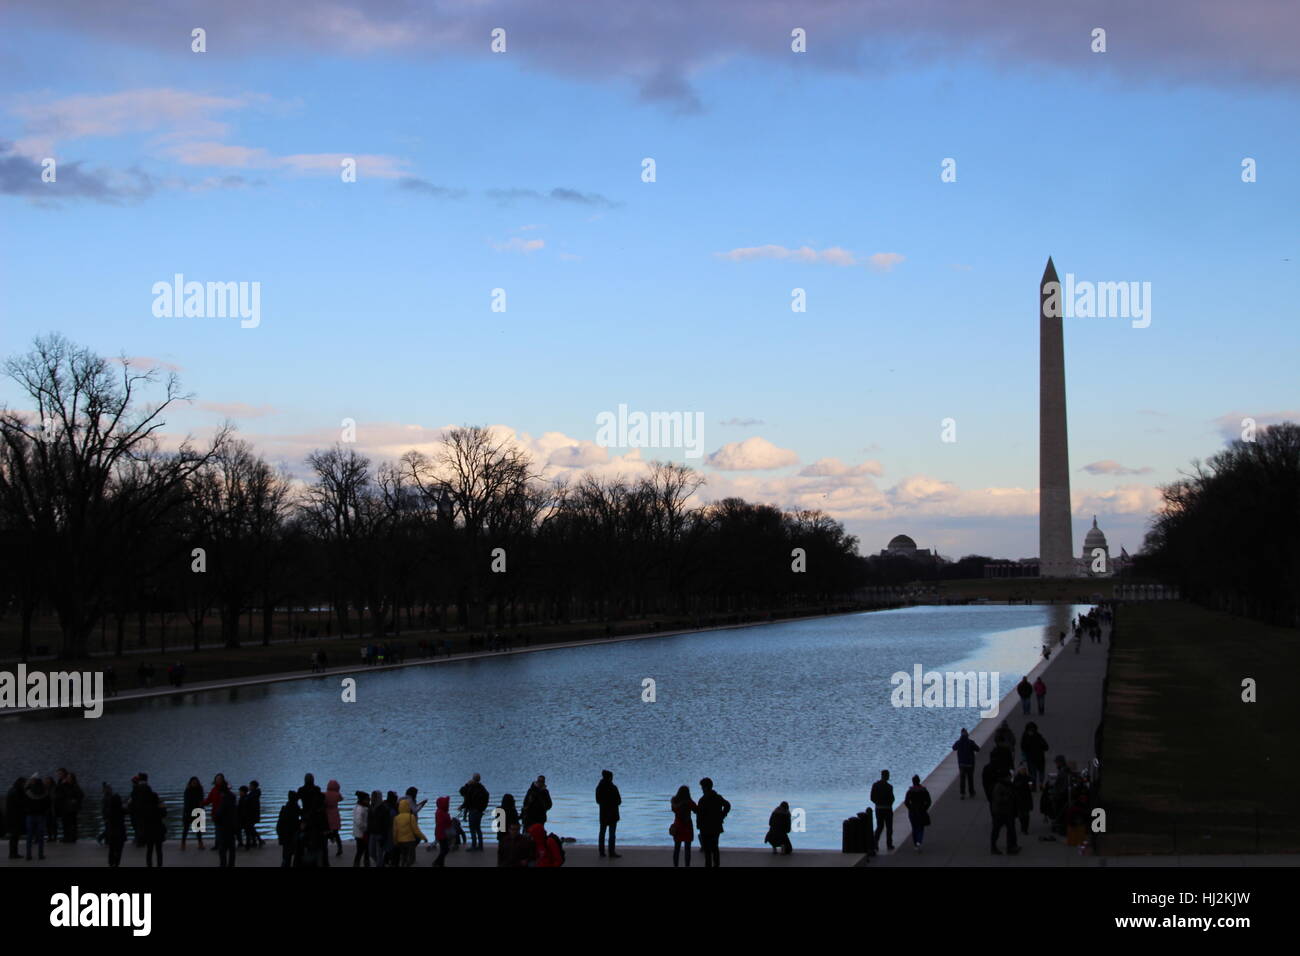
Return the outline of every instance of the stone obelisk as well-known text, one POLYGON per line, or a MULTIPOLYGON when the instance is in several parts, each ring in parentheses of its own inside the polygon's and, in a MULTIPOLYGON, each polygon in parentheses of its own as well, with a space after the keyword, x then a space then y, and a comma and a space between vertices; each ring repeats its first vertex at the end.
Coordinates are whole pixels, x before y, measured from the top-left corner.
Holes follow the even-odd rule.
POLYGON ((1076 576, 1072 540, 1064 359, 1062 291, 1053 262, 1049 256, 1040 285, 1040 411, 1039 545, 1040 576, 1059 578, 1076 576))

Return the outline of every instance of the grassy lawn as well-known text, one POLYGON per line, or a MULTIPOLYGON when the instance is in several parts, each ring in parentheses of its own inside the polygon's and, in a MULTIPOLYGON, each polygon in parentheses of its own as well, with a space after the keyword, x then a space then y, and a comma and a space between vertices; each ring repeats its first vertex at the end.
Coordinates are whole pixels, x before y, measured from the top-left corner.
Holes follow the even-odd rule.
POLYGON ((1117 619, 1119 634, 1112 651, 1104 721, 1102 805, 1107 809, 1106 854, 1300 852, 1300 826, 1291 805, 1300 785, 1296 738, 1300 720, 1300 696, 1293 683, 1300 670, 1300 632, 1250 621, 1180 602, 1157 602, 1120 607, 1117 619), (1257 703, 1242 702, 1242 679, 1249 677, 1257 682, 1257 703))

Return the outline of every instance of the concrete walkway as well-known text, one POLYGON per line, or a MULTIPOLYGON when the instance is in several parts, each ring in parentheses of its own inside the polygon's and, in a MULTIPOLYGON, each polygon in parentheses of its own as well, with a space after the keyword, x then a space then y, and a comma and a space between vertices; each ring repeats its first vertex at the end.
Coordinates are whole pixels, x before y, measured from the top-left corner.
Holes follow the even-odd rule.
MULTIPOLYGON (((893 781, 901 804, 895 811, 895 852, 886 853, 882 837, 881 854, 871 861, 890 866, 1022 866, 1026 865, 1079 866, 1100 865, 1104 860, 1065 845, 1062 837, 1051 843, 1039 840, 1051 831, 1037 808, 1037 792, 1027 837, 1017 834, 1021 852, 1014 856, 995 856, 990 853, 991 817, 981 786, 981 773, 991 751, 993 734, 1004 718, 1017 736, 1016 765, 1021 762, 1018 746, 1026 723, 1033 720, 1050 745, 1046 760, 1050 772, 1055 756, 1061 753, 1081 771, 1087 768, 1095 756, 1095 732, 1103 714, 1102 686, 1107 668, 1110 628, 1103 625, 1101 643, 1069 637, 1064 645, 1054 648, 1050 659, 1038 663, 1028 676, 1031 682, 1041 675, 1047 687, 1045 714, 1039 716, 1035 698, 1029 715, 1022 714, 1020 700, 1014 688, 1001 702, 998 716, 981 720, 970 732, 981 749, 976 759, 976 797, 960 799, 956 753, 950 753, 923 782, 932 795, 931 826, 925 830, 923 850, 918 854, 912 847, 906 811, 900 801, 911 781, 893 781)), ((1006 849, 1005 831, 998 842, 1001 849, 1006 849)))

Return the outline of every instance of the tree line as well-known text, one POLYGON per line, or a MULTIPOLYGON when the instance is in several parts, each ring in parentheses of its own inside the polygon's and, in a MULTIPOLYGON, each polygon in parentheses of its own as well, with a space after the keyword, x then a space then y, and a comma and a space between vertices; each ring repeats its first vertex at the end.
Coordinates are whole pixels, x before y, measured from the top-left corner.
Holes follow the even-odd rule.
POLYGON ((218 622, 226 646, 238 646, 244 616, 260 614, 262 643, 271 641, 277 609, 329 607, 340 633, 380 637, 407 627, 508 628, 523 624, 732 613, 836 601, 866 582, 867 566, 844 527, 820 511, 791 511, 731 498, 703 505, 691 500, 705 479, 685 466, 656 461, 641 476, 547 481, 528 453, 481 426, 447 430, 431 455, 411 450, 395 461, 376 463, 344 443, 310 453, 301 480, 270 464, 227 423, 207 443, 164 441, 167 411, 190 399, 174 374, 105 358, 60 336, 38 337, 31 352, 7 359, 2 370, 19 388, 30 408, 0 407, 0 539, 3 543, 2 605, 20 620, 22 658, 30 654, 33 619, 50 609, 58 619, 64 658, 84 657, 94 628, 114 622, 118 652, 132 623, 144 634, 150 615, 181 616, 190 625, 196 650, 207 622, 218 622))
POLYGON ((1194 461, 1191 473, 1162 489, 1163 509, 1155 516, 1138 568, 1179 586, 1184 596, 1199 603, 1281 625, 1300 626, 1300 425, 1288 422, 1260 429, 1252 441, 1236 440, 1204 462, 1194 461))

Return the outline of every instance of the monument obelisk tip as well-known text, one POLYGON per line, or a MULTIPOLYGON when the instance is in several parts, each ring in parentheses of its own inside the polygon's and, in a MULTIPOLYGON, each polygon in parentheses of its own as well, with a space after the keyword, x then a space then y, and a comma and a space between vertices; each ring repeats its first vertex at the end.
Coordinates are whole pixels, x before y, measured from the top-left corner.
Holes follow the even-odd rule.
POLYGON ((1045 284, 1050 281, 1053 282, 1059 282, 1058 278, 1052 258, 1049 255, 1041 282, 1045 284))

